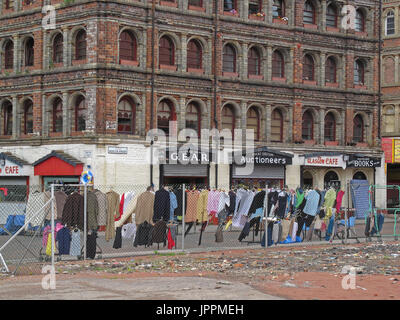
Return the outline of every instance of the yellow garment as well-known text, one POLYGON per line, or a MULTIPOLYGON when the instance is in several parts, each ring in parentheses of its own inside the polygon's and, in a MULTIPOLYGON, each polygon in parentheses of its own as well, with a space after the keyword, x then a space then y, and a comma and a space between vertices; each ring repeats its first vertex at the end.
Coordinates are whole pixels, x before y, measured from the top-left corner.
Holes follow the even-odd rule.
POLYGON ((232 220, 229 220, 226 225, 225 230, 227 230, 232 223, 232 220))
POLYGON ((48 236, 46 250, 46 255, 51 256, 52 250, 52 242, 51 233, 49 233, 48 236))
POLYGON ((197 221, 202 222, 204 222, 208 220, 208 213, 207 209, 208 199, 208 195, 209 191, 207 190, 203 190, 200 194, 197 205, 197 221))

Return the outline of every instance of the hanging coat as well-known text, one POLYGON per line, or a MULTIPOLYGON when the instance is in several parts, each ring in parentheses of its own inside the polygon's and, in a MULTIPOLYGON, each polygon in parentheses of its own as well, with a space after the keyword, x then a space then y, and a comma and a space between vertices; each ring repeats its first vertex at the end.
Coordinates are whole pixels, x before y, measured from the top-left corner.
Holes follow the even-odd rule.
POLYGON ((170 216, 170 198, 169 191, 168 191, 163 188, 155 192, 154 209, 153 222, 156 222, 160 220, 168 221, 170 216))

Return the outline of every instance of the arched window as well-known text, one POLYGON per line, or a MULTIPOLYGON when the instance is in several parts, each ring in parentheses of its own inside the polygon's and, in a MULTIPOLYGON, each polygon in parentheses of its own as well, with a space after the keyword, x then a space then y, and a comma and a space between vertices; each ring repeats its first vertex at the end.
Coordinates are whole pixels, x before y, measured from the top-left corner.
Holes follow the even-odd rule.
POLYGON ((277 18, 284 17, 285 15, 284 4, 283 0, 274 0, 273 3, 272 9, 273 11, 273 18, 277 18))
POLYGON ((62 101, 60 98, 56 98, 54 102, 53 101, 52 114, 52 131, 55 132, 62 132, 63 130, 63 108, 62 101))
POLYGON ((78 60, 85 60, 86 58, 86 31, 82 29, 77 33, 75 43, 75 59, 78 60))
POLYGON ((157 113, 157 128, 164 131, 167 136, 169 135, 169 122, 172 121, 176 120, 176 118, 174 108, 172 103, 168 100, 164 99, 159 103, 157 113))
POLYGON ((336 139, 336 126, 335 119, 332 113, 328 113, 325 117, 324 124, 325 122, 324 133, 324 137, 325 141, 335 141, 336 139))
POLYGON ((173 42, 172 41, 169 37, 165 36, 164 36, 160 39, 159 52, 159 61, 160 65, 174 65, 175 63, 174 51, 175 51, 173 42))
POLYGON ((304 5, 303 18, 303 23, 306 24, 315 24, 316 21, 315 16, 315 8, 312 2, 308 0, 309 1, 306 1, 304 5))
POLYGON ((364 67, 364 63, 360 60, 359 59, 354 62, 354 84, 361 85, 365 84, 364 83, 364 74, 365 72, 364 67))
POLYGON ((223 53, 223 71, 226 72, 232 72, 232 73, 236 72, 236 53, 234 47, 230 44, 228 44, 224 46, 223 53))
POLYGON ((198 40, 192 40, 188 42, 187 57, 187 67, 189 68, 198 69, 202 69, 202 48, 198 40))
POLYGON ((228 129, 232 131, 232 137, 235 127, 235 122, 236 120, 234 108, 233 106, 228 104, 223 107, 221 114, 221 118, 222 129, 228 129))
POLYGON ((284 65, 284 60, 283 56, 279 50, 275 50, 273 53, 272 60, 272 77, 275 77, 282 78, 285 76, 284 65))
POLYGON ((330 27, 337 28, 338 24, 338 15, 337 8, 332 4, 331 4, 327 7, 326 18, 326 26, 330 27))
POLYGON ((307 111, 305 112, 304 113, 302 119, 302 139, 305 140, 313 140, 313 117, 311 113, 312 112, 307 111))
POLYGON ((75 105, 75 131, 84 131, 86 128, 86 115, 87 113, 85 99, 83 96, 79 96, 76 100, 75 105))
POLYGON ((12 41, 10 40, 8 40, 5 45, 4 48, 4 65, 5 69, 13 69, 14 55, 14 46, 12 41))
POLYGON ((341 183, 337 174, 333 171, 329 171, 325 174, 324 179, 324 187, 325 189, 329 189, 331 187, 338 189, 340 188, 341 183))
POLYGON ((358 9, 357 11, 356 9, 355 26, 355 30, 359 32, 364 32, 365 30, 365 21, 364 12, 363 14, 362 10, 358 9))
POLYGON ((274 109, 271 116, 271 141, 274 142, 282 142, 283 138, 283 117, 281 111, 278 109, 274 109))
POLYGON ((303 174, 303 188, 308 188, 312 189, 313 187, 313 178, 312 174, 308 171, 305 171, 303 174))
POLYGON ((367 180, 367 178, 365 174, 363 172, 359 171, 357 172, 353 175, 353 179, 356 180, 367 180))
POLYGON ((363 142, 364 140, 364 124, 361 115, 356 115, 353 120, 353 141, 357 143, 358 142, 363 142))
POLYGON ((3 105, 2 109, 4 122, 3 125, 3 134, 9 136, 13 135, 12 134, 12 127, 13 121, 12 104, 10 101, 6 101, 3 105))
POLYGON ((198 104, 194 102, 190 102, 192 103, 189 103, 186 109, 186 128, 194 129, 197 133, 198 137, 200 137, 201 123, 201 114, 200 110, 201 110, 198 104))
POLYGON ((328 57, 325 64, 325 78, 326 82, 332 83, 336 83, 336 71, 337 69, 335 59, 332 57, 328 57))
POLYGON ((25 48, 24 52, 25 56, 25 66, 33 66, 34 64, 34 40, 33 38, 29 38, 25 43, 25 48))
POLYGON ((127 97, 123 97, 120 101, 118 105, 118 133, 123 134, 134 134, 135 124, 135 105, 131 99, 127 97))
POLYGON ((247 129, 254 130, 254 138, 256 141, 260 140, 260 116, 259 112, 257 108, 253 106, 254 107, 250 107, 247 112, 247 129))
POLYGON ((258 50, 254 47, 251 47, 248 54, 248 74, 251 75, 260 75, 261 71, 261 58, 258 50))
POLYGON ((384 108, 383 117, 383 124, 382 129, 383 127, 384 132, 390 133, 391 132, 395 132, 395 114, 394 107, 392 106, 388 106, 384 108))
POLYGON ((394 12, 390 10, 386 17, 385 25, 386 29, 386 35, 391 35, 395 34, 395 19, 394 12))
POLYGON ((126 30, 120 33, 120 60, 136 61, 137 57, 136 52, 137 51, 136 40, 135 36, 129 31, 126 30))
POLYGON ((303 59, 303 80, 315 81, 314 80, 314 61, 311 55, 307 54, 306 54, 303 59))
POLYGON ((60 33, 55 36, 55 37, 53 41, 53 63, 59 63, 63 62, 63 35, 60 33))
POLYGON ((27 100, 24 102, 23 119, 23 130, 24 134, 34 133, 33 132, 33 103, 31 100, 27 100))

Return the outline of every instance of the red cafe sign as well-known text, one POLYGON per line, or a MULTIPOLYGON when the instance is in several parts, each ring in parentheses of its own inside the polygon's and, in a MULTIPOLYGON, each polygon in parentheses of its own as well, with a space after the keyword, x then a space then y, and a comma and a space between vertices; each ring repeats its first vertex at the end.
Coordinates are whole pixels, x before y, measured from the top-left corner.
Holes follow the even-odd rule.
POLYGON ((4 166, 0 166, 0 176, 28 176, 32 174, 32 167, 27 165, 21 166, 6 159, 5 164, 4 166))
POLYGON ((320 156, 305 158, 304 163, 304 165, 309 166, 314 166, 333 167, 339 167, 346 168, 346 164, 343 160, 343 156, 341 155, 339 156, 320 156))

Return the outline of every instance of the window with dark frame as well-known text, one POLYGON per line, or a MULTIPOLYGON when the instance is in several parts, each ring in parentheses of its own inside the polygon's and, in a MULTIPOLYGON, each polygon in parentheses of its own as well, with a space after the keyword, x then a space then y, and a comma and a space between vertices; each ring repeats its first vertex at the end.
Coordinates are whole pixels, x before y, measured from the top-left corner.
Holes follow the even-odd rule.
POLYGON ((327 7, 326 18, 326 26, 330 27, 337 28, 338 24, 338 15, 336 6, 335 6, 332 4, 331 4, 327 7))
POLYGON ((237 9, 236 1, 238 0, 224 0, 224 11, 238 10, 237 9))
POLYGON ((118 133, 121 134, 134 134, 135 124, 134 120, 135 116, 135 105, 132 100, 131 98, 125 97, 119 102, 118 107, 118 133))
POLYGON ((86 39, 86 32, 85 30, 81 30, 77 33, 76 37, 75 48, 75 59, 78 60, 85 60, 86 58, 86 48, 87 44, 86 39))
POLYGON ((324 137, 325 141, 335 141, 336 139, 336 126, 335 119, 332 113, 328 113, 325 117, 324 124, 325 124, 324 129, 324 137))
POLYGON ((63 109, 62 100, 59 98, 55 98, 57 99, 53 102, 52 115, 52 131, 55 133, 64 131, 63 130, 63 109))
POLYGON ((189 5, 191 6, 202 7, 203 5, 203 0, 189 0, 189 5))
POLYGON ((228 104, 223 107, 221 114, 221 123, 222 129, 227 129, 231 131, 232 133, 232 139, 234 135, 234 134, 236 118, 234 108, 233 106, 228 104))
POLYGON ((395 34, 395 19, 393 11, 391 11, 387 14, 386 21, 386 35, 391 35, 395 34))
POLYGON ((284 8, 284 4, 283 0, 274 0, 272 8, 273 16, 273 18, 281 18, 285 16, 284 8))
POLYGON ((365 19, 364 14, 359 8, 357 11, 356 9, 355 26, 355 30, 359 32, 364 32, 365 30, 365 19))
POLYGON ((60 32, 54 39, 53 42, 53 63, 62 63, 63 61, 63 36, 60 32))
POLYGON ((159 103, 157 111, 157 128, 164 131, 167 137, 169 134, 169 123, 170 121, 174 121, 176 119, 174 109, 172 102, 169 100, 164 99, 159 103))
POLYGON ((10 40, 8 40, 4 47, 4 65, 5 69, 13 69, 14 59, 14 45, 12 41, 10 40))
POLYGON ((354 62, 354 84, 360 85, 364 85, 364 74, 365 72, 364 67, 364 63, 360 60, 359 59, 354 62))
POLYGON ((23 124, 24 134, 28 134, 33 133, 33 102, 30 100, 26 100, 24 104, 24 120, 23 124))
POLYGON ((251 75, 260 75, 261 73, 261 59, 260 54, 258 49, 254 47, 251 47, 248 54, 248 74, 251 75))
POLYGON ((120 35, 120 45, 119 43, 120 51, 120 60, 136 61, 137 57, 136 52, 137 50, 136 39, 132 32, 125 30, 120 35))
POLYGON ((195 130, 198 136, 199 137, 200 137, 201 129, 201 114, 199 105, 195 102, 190 102, 192 103, 189 103, 186 109, 186 116, 185 114, 186 126, 184 127, 189 128, 195 130))
POLYGON ((312 2, 310 1, 306 1, 304 6, 303 17, 303 23, 308 24, 315 24, 315 8, 312 2))
POLYGON ((14 7, 14 0, 5 0, 5 9, 13 9, 14 7))
POLYGON ((233 73, 236 72, 236 54, 235 50, 232 45, 228 44, 224 46, 223 53, 223 71, 225 72, 229 72, 233 73))
POLYGON ((175 52, 174 45, 172 41, 169 37, 165 36, 164 36, 160 39, 159 50, 159 63, 163 65, 171 65, 171 66, 175 64, 174 57, 175 52))
POLYGON ((274 109, 271 116, 271 141, 274 142, 282 142, 283 138, 283 117, 281 111, 278 109, 274 109))
POLYGON ((11 136, 12 134, 13 115, 12 110, 12 103, 8 101, 3 104, 3 120, 4 118, 3 134, 7 136, 11 136))
POLYGON ((249 108, 247 112, 247 129, 254 130, 254 138, 256 141, 260 140, 260 117, 259 112, 256 107, 252 106, 254 107, 249 108))
POLYGON ((201 69, 202 67, 202 48, 198 40, 192 39, 194 40, 189 41, 188 45, 187 54, 187 67, 190 68, 197 69, 201 69))
POLYGON ((249 9, 248 7, 249 14, 254 14, 261 13, 262 9, 262 4, 261 0, 249 0, 249 9))
POLYGON ((75 105, 75 131, 79 131, 78 132, 86 130, 86 114, 87 116, 86 103, 85 99, 83 96, 79 96, 76 100, 75 105))
POLYGON ((356 115, 353 120, 353 141, 357 143, 359 142, 363 142, 364 140, 364 126, 362 117, 360 115, 356 115))
POLYGON ((33 66, 34 64, 34 39, 32 38, 30 38, 26 41, 25 46, 25 66, 33 66))
POLYGON ((305 140, 312 140, 313 138, 313 118, 310 112, 309 111, 305 111, 302 118, 302 139, 305 140))
POLYGON ((275 50, 273 53, 272 60, 272 77, 283 78, 285 74, 284 67, 284 59, 282 54, 279 50, 275 50))
POLYGON ((332 57, 328 57, 327 61, 326 59, 325 70, 325 76, 326 82, 332 83, 336 83, 336 63, 334 58, 332 57))
POLYGON ((314 61, 311 55, 307 54, 304 56, 303 63, 303 80, 314 81, 314 61))

